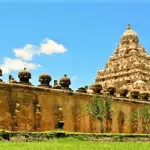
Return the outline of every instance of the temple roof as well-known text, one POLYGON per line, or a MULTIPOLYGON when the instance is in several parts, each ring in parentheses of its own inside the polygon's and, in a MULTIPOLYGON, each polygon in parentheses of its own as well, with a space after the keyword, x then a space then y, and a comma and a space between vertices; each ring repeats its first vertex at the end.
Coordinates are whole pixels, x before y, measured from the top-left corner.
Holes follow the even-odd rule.
POLYGON ((121 38, 121 43, 122 45, 132 43, 138 44, 139 40, 139 39, 135 31, 131 29, 130 23, 129 25, 128 23, 126 31, 124 32, 121 38))
POLYGON ((124 32, 122 36, 129 35, 136 35, 136 32, 135 31, 131 29, 131 25, 129 24, 128 23, 126 31, 124 32))

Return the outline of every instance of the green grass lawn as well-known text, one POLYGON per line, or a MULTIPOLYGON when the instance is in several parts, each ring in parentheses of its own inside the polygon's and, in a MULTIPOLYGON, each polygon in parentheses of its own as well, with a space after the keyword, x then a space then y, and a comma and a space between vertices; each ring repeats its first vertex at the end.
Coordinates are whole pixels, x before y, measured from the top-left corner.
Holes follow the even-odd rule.
POLYGON ((59 139, 56 139, 47 141, 39 142, 0 142, 0 150, 150 150, 150 143, 146 142, 100 142, 86 141, 82 141, 77 139, 71 138, 63 138, 59 139))

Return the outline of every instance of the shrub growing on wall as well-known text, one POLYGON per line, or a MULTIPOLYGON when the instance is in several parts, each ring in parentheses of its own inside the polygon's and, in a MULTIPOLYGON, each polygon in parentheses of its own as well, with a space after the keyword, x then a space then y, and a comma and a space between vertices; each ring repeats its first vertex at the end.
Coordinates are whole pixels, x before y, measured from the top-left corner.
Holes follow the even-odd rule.
POLYGON ((141 110, 141 114, 143 122, 143 131, 146 133, 148 133, 148 125, 150 122, 150 106, 146 106, 142 109, 141 110))
POLYGON ((134 112, 132 114, 132 122, 134 123, 138 122, 141 118, 142 122, 142 128, 144 133, 148 133, 149 131, 148 130, 148 126, 150 123, 150 106, 146 106, 142 108, 140 108, 134 112))
POLYGON ((109 96, 102 96, 104 97, 97 95, 95 96, 94 96, 92 100, 91 99, 90 104, 87 105, 87 110, 90 116, 94 119, 99 120, 99 121, 101 125, 101 131, 103 134, 104 130, 104 120, 106 116, 110 113, 110 110, 112 98, 109 96))

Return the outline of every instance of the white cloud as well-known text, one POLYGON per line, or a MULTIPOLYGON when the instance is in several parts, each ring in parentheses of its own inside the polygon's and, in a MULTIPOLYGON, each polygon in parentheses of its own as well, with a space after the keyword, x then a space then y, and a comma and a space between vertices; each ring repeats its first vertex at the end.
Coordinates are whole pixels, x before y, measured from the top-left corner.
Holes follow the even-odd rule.
POLYGON ((63 53, 67 51, 67 49, 61 44, 59 44, 52 40, 50 40, 46 38, 42 41, 44 42, 40 44, 40 49, 38 50, 42 53, 47 54, 45 55, 50 55, 54 53, 63 53))
POLYGON ((27 61, 32 60, 33 55, 35 55, 39 54, 39 53, 36 46, 29 44, 28 44, 23 48, 18 48, 14 49, 15 56, 18 57, 22 58, 22 59, 27 61))
POLYGON ((25 47, 21 48, 15 48, 14 50, 15 56, 27 61, 33 60, 32 59, 32 58, 34 55, 38 55, 42 54, 42 53, 46 55, 50 55, 54 53, 63 53, 67 51, 67 49, 61 44, 59 44, 52 40, 50 40, 47 38, 46 38, 39 44, 41 45, 37 46, 29 44, 25 45, 25 47))
POLYGON ((25 67, 30 70, 31 69, 35 69, 41 66, 40 64, 36 64, 31 62, 32 60, 33 56, 42 54, 49 55, 53 54, 54 53, 63 53, 67 51, 67 49, 61 44, 59 44, 52 40, 50 40, 47 38, 45 38, 40 44, 39 46, 34 45, 30 44, 25 45, 23 48, 17 48, 13 49, 13 50, 15 54, 15 58, 9 58, 7 57, 3 58, 3 62, 0 66, 0 68, 3 70, 3 74, 7 74, 11 72, 12 71, 19 71, 23 69, 25 67), (30 62, 28 62, 29 60, 30 62))
POLYGON ((0 67, 3 71, 3 74, 7 74, 11 72, 12 71, 16 71, 21 70, 25 67, 28 69, 35 69, 41 66, 42 65, 31 63, 29 63, 20 59, 16 59, 8 58, 7 57, 3 59, 3 63, 4 64, 0 65, 0 67))

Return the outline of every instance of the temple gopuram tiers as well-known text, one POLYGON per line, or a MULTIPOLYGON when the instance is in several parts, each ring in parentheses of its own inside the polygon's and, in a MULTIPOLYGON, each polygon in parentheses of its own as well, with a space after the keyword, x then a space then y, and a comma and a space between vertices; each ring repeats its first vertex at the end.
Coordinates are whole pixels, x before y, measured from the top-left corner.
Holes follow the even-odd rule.
POLYGON ((135 31, 132 30, 130 24, 128 24, 127 27, 126 31, 124 32, 116 49, 112 56, 111 56, 107 62, 104 70, 101 69, 99 70, 94 84, 98 84, 102 85, 103 90, 109 88, 109 87, 113 87, 118 91, 123 88, 125 89, 125 88, 129 90, 138 89, 141 91, 146 91, 150 90, 149 83, 150 85, 150 55, 147 54, 145 48, 140 44, 139 43, 139 39, 135 31))

